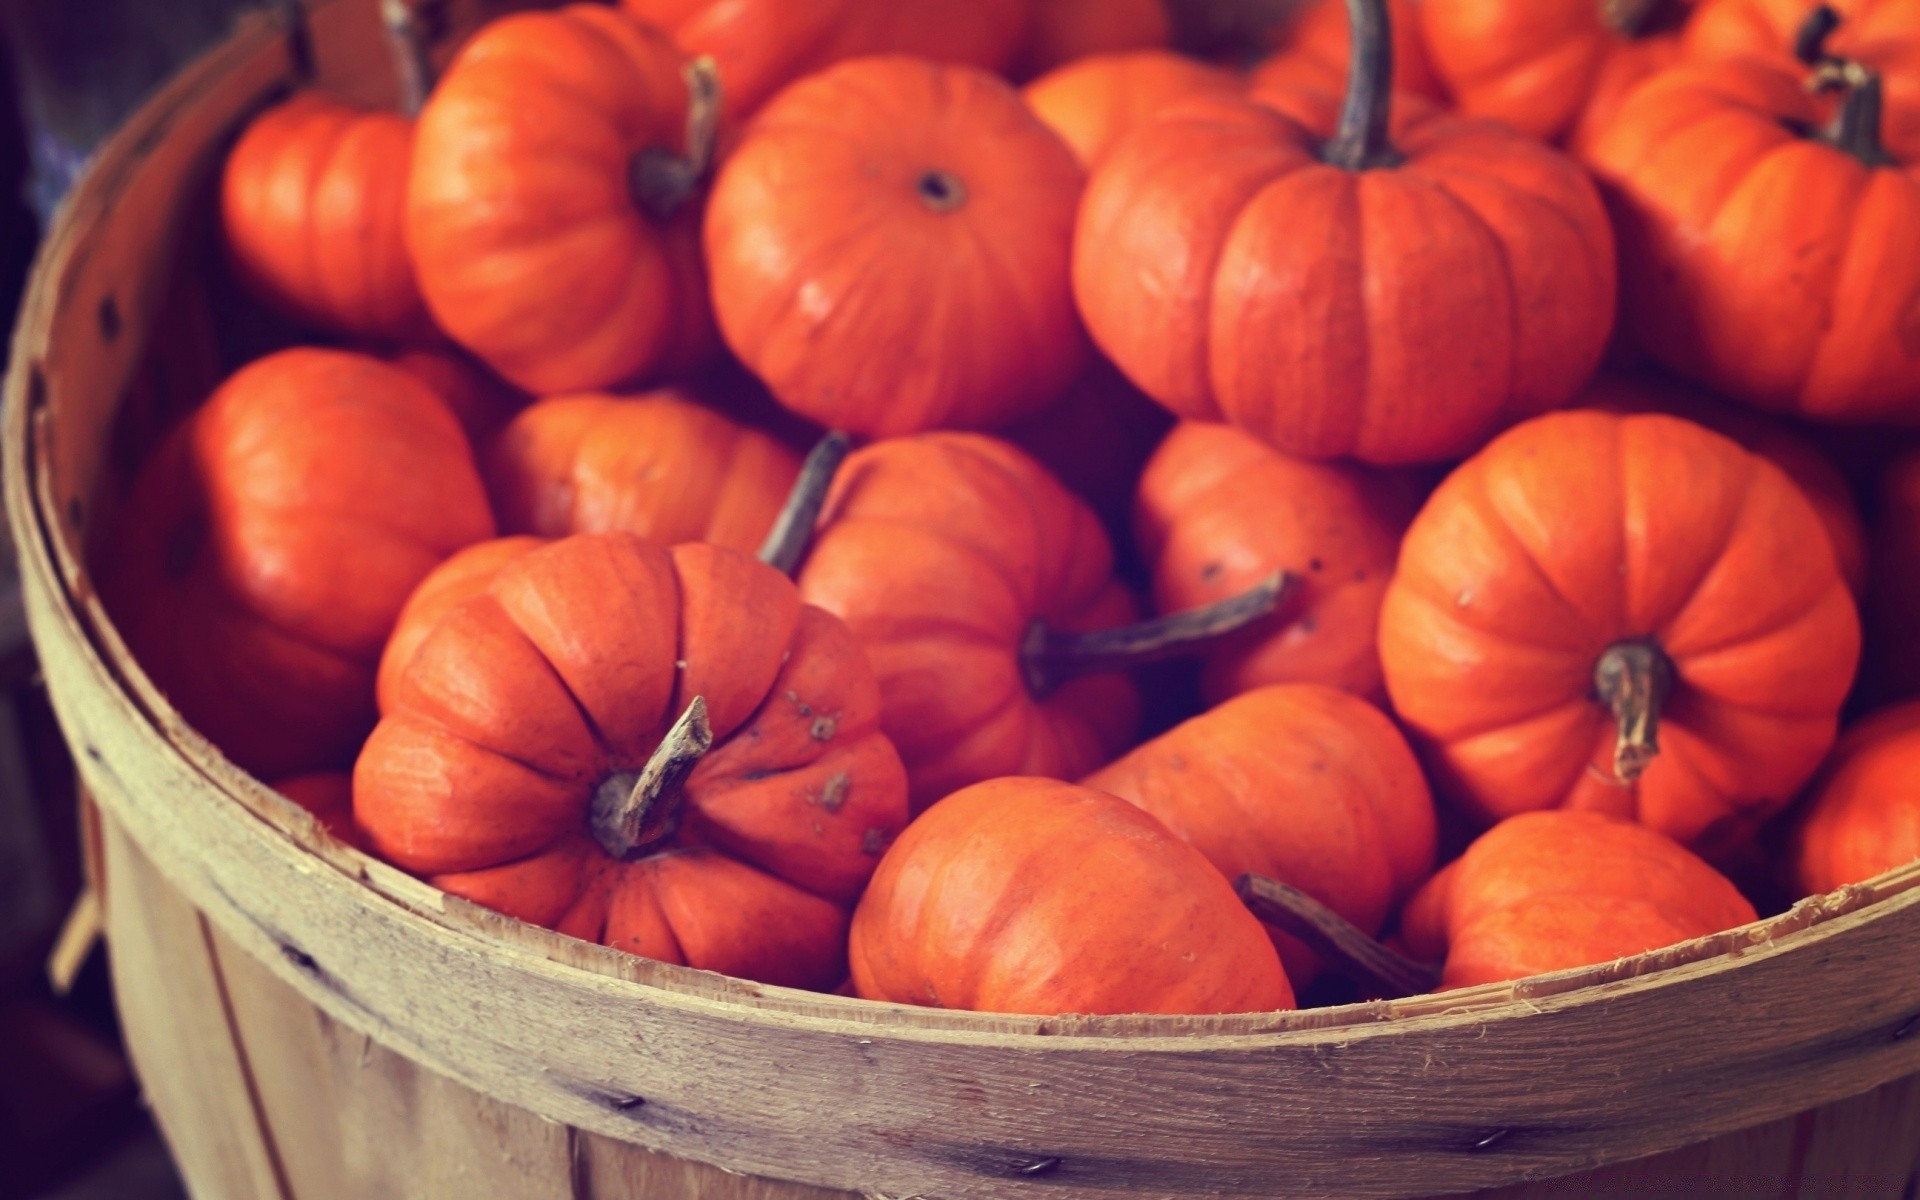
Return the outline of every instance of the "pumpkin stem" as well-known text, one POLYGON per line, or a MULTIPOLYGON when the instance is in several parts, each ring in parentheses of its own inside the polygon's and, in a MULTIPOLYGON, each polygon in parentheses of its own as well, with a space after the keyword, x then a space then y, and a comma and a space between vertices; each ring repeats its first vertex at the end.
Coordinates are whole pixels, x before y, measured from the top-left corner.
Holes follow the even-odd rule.
POLYGON ((671 728, 639 773, 621 772, 606 779, 595 793, 591 813, 591 829, 596 840, 610 856, 623 861, 668 839, 677 831, 684 799, 682 784, 714 743, 705 698, 696 696, 671 728))
POLYGON ((1829 4, 1821 4, 1812 11, 1799 28, 1794 43, 1794 55, 1798 61, 1810 67, 1819 67, 1830 60, 1827 50, 1827 43, 1843 21, 1841 14, 1829 4))
POLYGON ((396 63, 400 84, 400 112, 411 119, 418 116, 436 81, 436 74, 431 61, 430 47, 444 32, 444 0, 381 0, 381 15, 396 63))
POLYGON ((1657 734, 1660 716, 1674 684, 1674 666, 1665 653, 1652 642, 1622 642, 1606 650, 1595 667, 1594 678, 1597 695, 1609 707, 1619 724, 1613 763, 1615 777, 1624 784, 1635 783, 1660 753, 1657 734))
POLYGON ((835 477, 852 448, 852 438, 844 432, 834 431, 824 436, 808 455, 783 507, 758 554, 760 561, 791 577, 795 573, 810 547, 817 521, 835 477))
POLYGON ((1347 90, 1338 128, 1321 155, 1327 163, 1353 171, 1395 167, 1404 162, 1404 156, 1389 142, 1393 78, 1393 42, 1387 0, 1345 0, 1352 33, 1352 51, 1347 90))
POLYGON ((1879 74, 1856 63, 1849 62, 1842 65, 1843 85, 1850 89, 1834 122, 1822 136, 1822 140, 1857 159, 1869 168, 1892 167, 1896 162, 1886 148, 1883 138, 1885 101, 1882 78, 1879 74))
POLYGON ((1322 958, 1341 965, 1347 974, 1386 999, 1431 992, 1439 985, 1440 972, 1432 966, 1412 960, 1388 948, 1314 898, 1286 884, 1254 874, 1244 874, 1235 881, 1235 891, 1253 915, 1266 924, 1301 941, 1322 958))
POLYGON ((1060 633, 1037 620, 1029 629, 1020 653, 1028 687, 1035 697, 1045 697, 1066 681, 1085 675, 1113 672, 1185 655, 1258 622, 1275 612, 1301 581, 1298 577, 1280 570, 1248 591, 1206 607, 1129 626, 1078 633, 1060 633))
POLYGON ((690 61, 682 72, 689 94, 684 156, 662 147, 648 147, 635 154, 629 169, 629 188, 635 202, 655 220, 668 220, 698 192, 712 166, 723 100, 723 88, 715 61, 711 56, 701 56, 690 61))
POLYGON ((1662 7, 1666 0, 1600 0, 1601 18, 1607 28, 1619 36, 1627 38, 1637 38, 1646 33, 1654 13, 1662 7))

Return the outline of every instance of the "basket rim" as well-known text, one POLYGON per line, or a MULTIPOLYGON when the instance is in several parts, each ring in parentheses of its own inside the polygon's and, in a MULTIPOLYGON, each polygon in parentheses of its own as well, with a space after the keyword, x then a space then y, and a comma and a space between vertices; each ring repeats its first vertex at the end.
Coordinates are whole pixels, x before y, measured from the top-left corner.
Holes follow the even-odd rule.
POLYGON ((1832 940, 1920 902, 1920 861, 1825 896, 1806 898, 1785 913, 1735 929, 1629 958, 1514 981, 1407 998, 1271 1014, 1238 1014, 1204 1018, 1138 1015, 1034 1017, 919 1008, 760 985, 690 968, 642 960, 479 910, 329 837, 306 812, 241 771, 183 721, 128 653, 96 600, 52 494, 44 448, 35 444, 35 422, 51 403, 42 363, 56 315, 64 311, 77 251, 112 211, 114 197, 127 178, 143 147, 154 145, 230 63, 260 52, 287 33, 273 20, 254 17, 163 87, 96 153, 52 220, 35 261, 15 332, 0 413, 0 468, 23 587, 55 598, 70 628, 33 621, 34 641, 70 636, 101 679, 109 680, 184 765, 203 778, 233 819, 261 821, 291 853, 360 882, 368 903, 397 905, 475 943, 547 959, 557 969, 608 977, 659 1003, 689 997, 732 1010, 743 1019, 770 1019, 842 1033, 1061 1047, 1064 1042, 1131 1051, 1200 1051, 1412 1032, 1464 1021, 1483 1024, 1608 1002, 1625 994, 1673 987, 1699 975, 1734 972, 1795 947, 1832 940))

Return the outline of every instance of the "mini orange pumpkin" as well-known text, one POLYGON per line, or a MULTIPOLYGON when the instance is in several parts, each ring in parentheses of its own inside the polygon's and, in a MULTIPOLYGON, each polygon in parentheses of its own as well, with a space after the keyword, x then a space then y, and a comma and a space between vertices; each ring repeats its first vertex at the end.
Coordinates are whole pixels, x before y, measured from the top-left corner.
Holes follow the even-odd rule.
POLYGON ((413 25, 411 4, 394 4, 388 30, 406 83, 400 112, 364 111, 320 91, 303 90, 252 120, 228 156, 221 179, 221 224, 229 255, 242 282, 257 295, 299 321, 331 333, 396 343, 430 336, 432 329, 406 250, 403 228, 414 124, 431 77, 420 30, 413 25))
POLYGON ((136 481, 99 563, 102 595, 116 624, 145 671, 188 720, 239 765, 268 779, 345 767, 374 721, 374 664, 408 594, 436 565, 459 548, 493 535, 493 523, 466 439, 445 404, 412 375, 369 357, 331 350, 291 349, 240 370, 163 443, 136 481))
POLYGON ((858 646, 840 621, 802 603, 789 580, 738 552, 699 544, 663 549, 626 534, 581 535, 532 548, 496 567, 477 592, 471 559, 454 596, 391 679, 385 712, 355 767, 355 815, 377 852, 448 891, 528 920, 648 957, 785 985, 830 989, 843 978, 847 913, 886 845, 906 823, 904 772, 878 724, 878 692, 858 646))
POLYGON ((1633 60, 1674 56, 1678 32, 1694 0, 1420 0, 1419 12, 1432 67, 1463 112, 1498 119, 1534 136, 1554 141, 1571 131, 1597 92, 1618 90, 1621 80, 1643 72, 1633 60))
POLYGON ((771 437, 699 404, 683 391, 667 390, 630 398, 591 394, 546 399, 523 411, 497 438, 486 458, 486 477, 503 533, 557 537, 572 533, 627 532, 663 544, 698 541, 750 552, 759 548, 799 474, 800 457, 771 437))
POLYGON ((993 428, 1038 411, 1065 391, 1085 360, 1085 346, 1068 281, 1073 218, 1085 177, 1064 142, 1034 116, 1011 87, 984 72, 902 58, 874 58, 842 64, 793 87, 760 114, 720 173, 709 208, 705 237, 718 322, 728 344, 787 407, 823 424, 861 434, 887 436, 940 427, 993 428))
POLYGON ((1909 702, 1874 714, 1846 731, 1829 761, 1796 828, 1791 862, 1798 895, 1822 894, 1864 881, 1920 860, 1920 795, 1912 784, 1920 763, 1920 703, 1909 702))
POLYGON ((1022 94, 1034 113, 1064 139, 1083 166, 1092 169, 1126 133, 1163 110, 1196 95, 1233 95, 1241 92, 1241 83, 1225 70, 1169 51, 1148 50, 1088 57, 1062 66, 1028 84, 1022 94))
POLYGON ((1151 573, 1155 606, 1161 612, 1183 611, 1220 601, 1283 569, 1301 581, 1283 611, 1208 652, 1203 688, 1210 703, 1273 683, 1320 683, 1370 698, 1385 696, 1376 644, 1381 602, 1392 574, 1402 535, 1418 503, 1411 480, 1350 464, 1316 463, 1287 456, 1228 426, 1186 421, 1169 434, 1141 474, 1135 508, 1136 539, 1151 573))
POLYGON ((1389 41, 1384 0, 1350 0, 1360 27, 1350 96, 1338 130, 1305 128, 1261 103, 1195 99, 1142 128, 1107 155, 1089 185, 1076 232, 1075 291, 1093 338, 1137 385, 1178 414, 1196 420, 1227 420, 1286 452, 1312 458, 1351 457, 1388 464, 1438 460, 1468 452, 1504 424, 1568 401, 1596 368, 1612 327, 1615 275, 1612 233, 1592 183, 1574 162, 1494 123, 1441 116, 1400 126, 1389 140, 1389 41))
MULTIPOLYGON (((1432 872, 1437 834, 1433 802, 1414 754, 1393 722, 1365 701, 1326 687, 1294 685, 1253 690, 1187 722, 1083 779, 1084 786, 1116 795, 1144 809, 1201 852, 1230 881, 1248 873, 1284 882, 1308 894, 1369 935, 1377 934, 1400 903, 1432 872)), ((1300 985, 1312 980, 1324 964, 1302 943, 1278 933, 1273 936, 1291 980, 1300 985)))
POLYGON ((880 54, 900 54, 994 70, 1005 67, 1026 36, 1036 0, 975 0, 963 5, 902 3, 894 0, 625 0, 620 5, 633 16, 666 30, 691 54, 713 56, 725 87, 729 112, 739 120, 750 116, 786 85, 849 59, 880 54))
POLYGON ((1171 38, 1171 24, 1164 0, 1034 0, 1032 16, 1010 74, 1017 79, 1027 79, 1089 57, 1164 48, 1171 38))
POLYGON ((1808 93, 1804 70, 1753 59, 1676 67, 1641 84, 1589 147, 1588 159, 1611 194, 1621 241, 1624 312, 1639 342, 1660 362, 1723 393, 1763 407, 1832 421, 1920 420, 1920 339, 1913 334, 1912 313, 1920 298, 1920 190, 1913 170, 1890 157, 1879 140, 1883 101, 1877 77, 1841 71, 1854 82, 1833 124, 1828 101, 1808 93))
MULTIPOLYGON (((1251 81, 1256 90, 1323 90, 1338 94, 1346 88, 1352 54, 1351 27, 1344 0, 1311 0, 1301 8, 1276 41, 1274 54, 1253 70, 1251 81)), ((1420 0, 1388 0, 1392 26, 1392 89, 1438 101, 1446 95, 1430 64, 1419 19, 1420 0)))
POLYGON ((1381 613, 1380 650, 1388 688, 1399 716, 1427 744, 1436 787, 1486 824, 1528 810, 1565 806, 1628 816, 1713 856, 1736 850, 1798 791, 1828 751, 1860 657, 1859 617, 1817 513, 1784 472, 1725 438, 1676 418, 1585 411, 1538 418, 1504 435, 1442 483, 1409 530, 1381 613))
POLYGON ((489 24, 461 51, 420 115, 409 183, 405 236, 423 294, 436 319, 450 335, 519 387, 541 394, 596 388, 696 362, 709 351, 712 339, 697 241, 698 215, 690 201, 710 154, 719 104, 710 69, 689 65, 664 37, 609 8, 579 3, 556 11, 517 13, 489 24))
POLYGON ((1408 904, 1401 921, 1401 938, 1413 955, 1435 961, 1445 958, 1442 988, 1462 988, 1608 962, 1736 928, 1756 920, 1755 910, 1734 886, 1705 862, 1657 832, 1594 812, 1541 812, 1512 817, 1478 839, 1459 860, 1442 869, 1408 904))
POLYGON ((1141 809, 1098 791, 1042 779, 1000 779, 956 792, 918 819, 886 854, 854 916, 849 953, 854 989, 863 998, 949 1008, 1043 1015, 1070 1013, 1226 1013, 1294 1008, 1294 994, 1268 936, 1206 859, 1141 809))

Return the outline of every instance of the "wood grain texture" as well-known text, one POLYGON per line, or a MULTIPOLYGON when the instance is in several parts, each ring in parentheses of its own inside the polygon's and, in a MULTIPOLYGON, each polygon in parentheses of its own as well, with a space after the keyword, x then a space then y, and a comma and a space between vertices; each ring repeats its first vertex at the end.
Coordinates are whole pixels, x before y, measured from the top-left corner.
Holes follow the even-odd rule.
MULTIPOLYGON (((125 991, 155 1098, 202 1195, 272 1195, 329 1158, 345 1185, 381 1194, 380 1138, 401 1129, 437 1160, 510 1173, 534 1197, 550 1186, 735 1197, 712 1168, 888 1197, 1397 1197, 1509 1185, 1669 1151, 1784 1120, 1920 1072, 1920 865, 1803 906, 1779 920, 1616 964, 1435 997, 1257 1017, 1040 1019, 922 1011, 760 987, 575 943, 472 908, 328 839, 304 813, 238 772, 186 726, 127 655, 89 587, 80 547, 107 469, 106 443, 182 243, 186 202, 216 165, 225 137, 291 69, 284 37, 258 21, 161 93, 103 153, 46 244, 15 343, 0 449, 31 624, 57 711, 87 783, 117 830, 106 895, 117 957, 134 957, 125 991), (142 924, 149 891, 205 923, 198 960, 186 956, 176 929, 142 924), (327 1023, 319 1044, 299 1013, 235 1004, 271 985, 288 990, 327 1023), (302 1091, 324 1089, 361 1124, 332 1127, 298 1111, 302 1091), (200 1003, 189 1019, 165 1012, 161 982, 177 971, 200 1003), (373 1052, 405 1064, 364 1080, 344 1063, 373 1052), (219 1140, 250 1120, 257 1146, 243 1153, 219 1140), (134 846, 145 861, 135 895, 120 868, 134 846), (120 315, 109 334, 97 308, 110 295, 120 315)), ((371 0, 337 0, 315 10, 312 26, 322 72, 378 54, 371 0)))

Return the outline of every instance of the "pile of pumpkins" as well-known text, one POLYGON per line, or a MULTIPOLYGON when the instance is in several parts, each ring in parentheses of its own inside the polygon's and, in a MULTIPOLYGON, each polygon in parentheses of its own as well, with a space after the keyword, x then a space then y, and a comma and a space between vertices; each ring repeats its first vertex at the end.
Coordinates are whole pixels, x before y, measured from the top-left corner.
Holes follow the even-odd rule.
POLYGON ((1250 65, 1176 54, 1162 0, 624 0, 512 13, 478 30, 435 72, 407 6, 390 4, 404 111, 371 113, 304 89, 253 118, 225 160, 219 215, 223 261, 249 300, 218 317, 284 331, 151 447, 93 560, 111 616, 145 671, 201 735, 368 853, 501 913, 636 954, 767 983, 922 1005, 1029 1014, 1251 1012, 1508 980, 1701 938, 1920 856, 1920 458, 1897 455, 1920 414, 1920 0, 1326 0, 1294 6, 1250 65), (1884 480, 1870 525, 1849 480, 1884 480))

